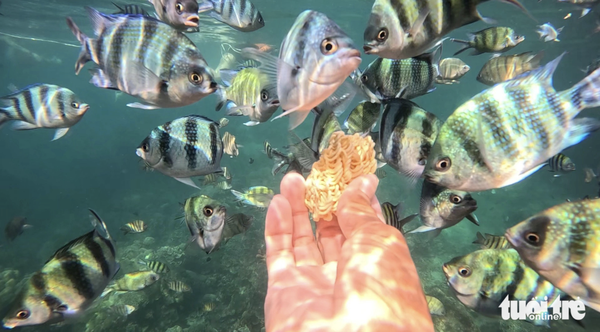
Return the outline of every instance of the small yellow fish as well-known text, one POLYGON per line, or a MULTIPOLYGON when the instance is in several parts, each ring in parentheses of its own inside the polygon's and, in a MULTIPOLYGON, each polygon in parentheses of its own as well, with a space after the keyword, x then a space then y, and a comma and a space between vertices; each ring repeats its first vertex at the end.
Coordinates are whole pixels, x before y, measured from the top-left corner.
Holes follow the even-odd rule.
POLYGON ((232 187, 230 183, 226 180, 222 180, 224 181, 217 182, 215 186, 220 189, 223 190, 230 190, 232 187))
POLYGON ((136 291, 141 290, 153 284, 161 278, 156 272, 152 271, 139 271, 135 272, 126 274, 121 278, 117 280, 112 284, 106 287, 106 288, 102 294, 104 296, 111 292, 121 292, 136 291))
POLYGON ((136 233, 140 233, 144 232, 147 228, 148 227, 143 220, 136 220, 134 221, 126 224, 120 229, 125 233, 123 234, 136 233))
POLYGON ((210 302, 205 304, 204 304, 203 308, 205 312, 210 312, 214 310, 216 306, 216 304, 212 302, 210 302))
POLYGON ((243 193, 233 190, 230 191, 236 196, 237 200, 243 203, 248 205, 252 205, 261 208, 266 208, 269 204, 274 195, 273 190, 263 186, 257 186, 249 188, 245 193, 243 193))
POLYGON ((425 295, 430 313, 431 315, 435 315, 444 316, 445 314, 445 308, 444 306, 440 300, 436 298, 431 296, 425 295))
POLYGON ((179 293, 186 292, 191 292, 191 287, 184 283, 180 281, 170 281, 167 285, 169 289, 179 293))
POLYGON ((235 136, 230 134, 229 132, 225 132, 223 135, 222 139, 223 143, 223 152, 229 155, 233 156, 237 156, 239 155, 238 146, 235 141, 236 140, 235 136))
POLYGON ((225 118, 221 118, 219 121, 219 127, 222 128, 223 128, 228 125, 229 121, 229 119, 225 118))

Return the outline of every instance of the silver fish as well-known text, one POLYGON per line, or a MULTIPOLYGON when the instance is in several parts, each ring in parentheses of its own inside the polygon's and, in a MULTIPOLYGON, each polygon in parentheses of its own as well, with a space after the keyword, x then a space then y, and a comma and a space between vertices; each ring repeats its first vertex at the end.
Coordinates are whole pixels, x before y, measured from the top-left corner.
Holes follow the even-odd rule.
POLYGON ((530 52, 512 55, 494 56, 484 64, 477 77, 477 80, 482 83, 491 86, 515 78, 529 71, 536 69, 540 66, 540 62, 544 54, 542 51, 537 54, 530 52))
POLYGON ((103 14, 92 8, 86 7, 98 38, 92 39, 83 34, 71 18, 67 18, 67 24, 82 45, 75 67, 77 75, 87 61, 93 61, 99 67, 90 70, 93 76, 91 82, 97 87, 122 91, 130 95, 142 99, 144 103, 131 103, 127 106, 148 109, 180 107, 191 104, 216 91, 217 84, 209 73, 208 65, 194 44, 182 33, 162 22, 152 18, 141 16, 103 14))
POLYGON ((188 228, 192 236, 192 241, 196 242, 207 254, 216 249, 222 239, 222 235, 224 228, 226 213, 227 211, 225 206, 219 202, 205 195, 201 195, 188 198, 184 203, 185 221, 188 228))
POLYGON ((543 39, 545 43, 546 42, 552 41, 557 42, 561 41, 558 38, 559 33, 561 33, 564 27, 558 28, 560 29, 556 29, 549 23, 544 23, 546 24, 539 25, 537 30, 535 31, 540 35, 540 39, 543 39))
POLYGON ((199 20, 198 11, 199 7, 196 0, 148 0, 154 6, 158 19, 167 24, 180 31, 195 32, 199 31, 199 20))
POLYGON ((219 132, 219 124, 203 116, 190 115, 166 123, 154 129, 142 142, 136 150, 136 154, 145 161, 146 165, 178 180, 193 187, 198 188, 190 178, 194 176, 200 176, 222 171, 220 165, 223 152, 223 144, 219 132))
POLYGON ((88 104, 82 103, 80 99, 70 90, 66 88, 54 85, 46 84, 35 84, 13 92, 14 93, 0 98, 0 121, 0 125, 9 121, 16 121, 12 128, 18 130, 27 130, 39 128, 57 128, 54 136, 53 141, 58 139, 64 136, 72 126, 79 122, 89 108, 88 104))
POLYGON ((441 84, 450 84, 459 83, 458 79, 459 79, 463 76, 470 70, 470 66, 465 63, 460 59, 456 58, 445 58, 440 60, 439 67, 439 74, 436 78, 436 83, 441 84))
POLYGON ((303 122, 311 110, 319 105, 329 97, 336 92, 345 102, 337 105, 342 111, 353 98, 346 98, 348 94, 355 95, 354 89, 350 88, 349 93, 345 88, 337 89, 343 84, 345 79, 357 68, 361 61, 359 50, 355 48, 351 39, 339 26, 325 15, 315 11, 307 10, 299 15, 281 45, 279 58, 253 48, 246 48, 241 51, 244 56, 261 62, 259 69, 269 75, 271 82, 277 82, 277 94, 282 108, 286 111, 274 119, 289 115, 290 121, 289 129, 293 129, 303 122))
POLYGON ((260 12, 252 2, 248 0, 200 0, 198 12, 210 11, 209 16, 228 25, 233 28, 240 31, 249 32, 257 30, 265 26, 265 22, 260 12))

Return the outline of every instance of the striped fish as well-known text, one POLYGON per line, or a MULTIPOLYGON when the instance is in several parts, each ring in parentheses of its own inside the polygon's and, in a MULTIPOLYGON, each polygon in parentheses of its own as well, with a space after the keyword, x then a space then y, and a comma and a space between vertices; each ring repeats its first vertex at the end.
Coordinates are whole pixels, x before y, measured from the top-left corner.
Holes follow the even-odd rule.
POLYGON ((405 225, 414 219, 419 214, 413 214, 401 219, 400 218, 402 207, 401 203, 399 203, 395 206, 388 202, 384 202, 381 206, 382 211, 384 218, 386 224, 391 226, 401 231, 404 235, 403 226, 405 225))
MULTIPOLYGON (((464 0, 375 0, 367 26, 364 32, 364 49, 365 53, 391 59, 404 59, 414 57, 424 53, 442 40, 443 36, 460 27, 481 20, 491 23, 491 19, 482 18, 476 7, 487 0, 468 1, 464 0)), ((503 2, 512 4, 529 14, 525 8, 516 0, 499 0, 503 2)))
POLYGON ((107 286, 102 294, 102 298, 103 297, 112 292, 121 292, 138 291, 150 286, 160 279, 159 275, 153 271, 139 271, 125 274, 124 276, 107 286))
MULTIPOLYGON (((567 156, 561 153, 558 154, 549 159, 547 163, 550 172, 560 173, 564 173, 571 172, 576 170, 576 166, 574 162, 567 156)), ((555 177, 560 175, 556 174, 555 177)))
POLYGON ((113 5, 120 11, 118 11, 112 14, 117 15, 117 14, 132 15, 140 15, 150 17, 148 13, 144 8, 139 5, 135 4, 129 4, 121 5, 121 6, 113 2, 112 1, 113 5))
POLYGON ((238 156, 239 154, 238 146, 236 143, 236 137, 228 132, 224 132, 222 140, 223 144, 223 152, 231 156, 238 156))
POLYGON ((148 166, 193 187, 198 188, 191 179, 192 176, 201 176, 222 171, 220 165, 223 152, 223 144, 219 132, 219 124, 203 116, 189 115, 166 123, 154 129, 142 142, 136 150, 136 154, 145 161, 148 166))
POLYGON ((167 286, 169 289, 178 293, 189 292, 191 292, 191 287, 188 285, 180 281, 172 281, 168 282, 167 286))
POLYGON ((377 168, 375 172, 375 174, 379 179, 383 179, 384 178, 388 175, 387 174, 382 168, 377 168))
POLYGON ((441 301, 440 300, 436 298, 431 296, 425 295, 427 302, 430 314, 433 315, 444 316, 445 314, 445 308, 441 301))
POLYGON ((140 233, 144 232, 147 228, 148 227, 146 223, 144 221, 140 220, 136 220, 134 221, 126 224, 120 229, 125 233, 123 234, 136 233, 140 233))
POLYGON ((428 181, 447 188, 468 191, 481 191, 504 187, 520 181, 532 174, 544 165, 547 160, 561 151, 582 141, 593 131, 600 129, 600 121, 592 118, 575 118, 584 108, 600 107, 600 69, 595 71, 571 88, 557 93, 552 86, 551 78, 563 54, 545 66, 510 81, 498 84, 478 94, 456 109, 441 127, 437 138, 431 150, 424 173, 428 181))
POLYGON ((242 49, 242 56, 256 60, 261 63, 260 69, 270 76, 269 80, 277 85, 277 94, 281 107, 285 112, 279 115, 275 119, 285 116, 289 116, 290 120, 289 130, 295 128, 305 120, 311 110, 328 99, 337 111, 342 112, 350 102, 355 94, 355 90, 350 82, 344 87, 343 82, 361 63, 360 51, 356 49, 350 37, 334 22, 325 15, 317 11, 306 10, 299 15, 283 41, 278 58, 252 47, 242 49))
POLYGON ((172 27, 180 31, 191 32, 199 32, 199 20, 198 11, 199 7, 196 0, 149 0, 154 6, 158 18, 172 27))
POLYGON ((424 110, 414 103, 410 101, 402 99, 394 99, 384 105, 379 134, 382 153, 385 162, 403 175, 413 178, 417 178, 421 177, 423 171, 431 148, 437 136, 438 131, 442 123, 435 115, 424 110))
POLYGON ((216 173, 212 173, 207 175, 204 177, 203 185, 207 185, 216 183, 218 180, 220 176, 220 174, 216 173))
POLYGON ((516 78, 524 73, 538 68, 544 53, 541 51, 536 55, 531 52, 527 52, 514 55, 494 56, 484 64, 477 77, 477 80, 482 83, 490 86, 509 80, 516 78))
POLYGON ((117 305, 111 306, 109 310, 115 315, 122 318, 128 318, 126 317, 137 309, 134 306, 130 305, 124 305, 120 304, 122 305, 117 305))
POLYGON ((35 84, 16 91, 11 94, 0 98, 0 125, 9 121, 16 121, 12 128, 18 130, 26 130, 40 128, 58 128, 55 133, 53 141, 58 139, 65 135, 70 128, 72 126, 79 122, 90 106, 84 103, 70 90, 66 88, 48 84, 35 84))
POLYGON ((556 285, 563 291, 574 298, 579 298, 588 306, 600 312, 600 279, 597 274, 600 269, 600 199, 585 199, 580 201, 563 203, 548 209, 531 217, 507 230, 505 235, 508 240, 527 264, 544 278, 556 285))
POLYGON ((517 35, 513 28, 507 27, 490 27, 492 28, 487 28, 474 33, 467 33, 469 39, 467 41, 451 38, 450 40, 454 42, 465 44, 461 49, 454 53, 454 56, 470 48, 474 49, 471 55, 478 55, 486 52, 491 53, 498 53, 505 52, 513 48, 520 43, 525 40, 525 36, 517 35))
POLYGON ((222 238, 222 234, 224 226, 227 209, 223 204, 205 195, 189 197, 184 204, 185 221, 192 237, 192 241, 196 242, 206 253, 210 253, 217 248, 222 238))
POLYGON ((229 124, 229 119, 225 118, 221 118, 219 121, 219 127, 222 128, 223 128, 229 124))
POLYGON ((76 75, 89 60, 97 64, 97 68, 89 70, 93 75, 91 83, 98 87, 122 91, 140 99, 145 103, 131 103, 127 106, 148 109, 180 107, 191 104, 216 91, 217 84, 207 70, 208 65, 194 44, 182 33, 156 19, 142 16, 124 15, 109 15, 101 13, 91 7, 86 7, 94 28, 97 39, 92 39, 83 34, 71 18, 67 18, 67 24, 82 46, 75 68, 76 75))
POLYGON ((344 123, 344 127, 347 129, 347 133, 350 134, 358 133, 363 134, 369 133, 376 125, 380 113, 381 103, 372 103, 368 101, 363 101, 352 110, 349 114, 347 118, 344 123))
POLYGON ((251 1, 247 0, 200 0, 198 13, 209 11, 209 16, 239 31, 248 32, 254 31, 264 27, 265 23, 260 12, 251 1))
POLYGON ((393 98, 398 98, 411 99, 426 94, 435 90, 434 84, 436 79, 439 75, 439 62, 441 57, 443 47, 439 46, 430 53, 425 53, 412 58, 397 60, 385 59, 379 57, 367 66, 360 76, 360 82, 380 100, 387 100, 393 98))
MULTIPOLYGON (((443 270, 448 281, 448 285, 455 293, 458 299, 466 306, 481 314, 491 316, 501 316, 501 310, 500 305, 507 295, 510 300, 523 301, 546 301, 551 304, 563 293, 533 270, 526 265, 514 249, 486 249, 476 251, 467 255, 455 258, 443 265, 443 270)), ((540 320, 531 322, 537 325, 548 325, 548 321, 540 320)))
POLYGON ((448 84, 459 83, 458 79, 465 75, 471 68, 459 58, 445 58, 439 61, 439 75, 436 79, 436 83, 441 84, 448 84))
POLYGON ((472 243, 481 245, 481 249, 507 249, 512 248, 506 237, 502 236, 498 236, 486 233, 485 236, 478 232, 477 233, 477 239, 472 243))
POLYGON ((253 186, 255 187, 250 187, 247 191, 243 193, 235 190, 231 190, 232 194, 236 197, 236 199, 244 204, 249 205, 255 206, 261 208, 267 208, 270 202, 274 195, 273 190, 263 186, 253 186))
POLYGON ((167 265, 159 261, 140 261, 140 264, 146 265, 151 271, 161 274, 168 273, 170 270, 167 265))
POLYGON ((61 321, 70 317, 80 314, 92 305, 93 301, 99 296, 120 268, 116 260, 115 245, 104 223, 94 211, 90 210, 94 217, 93 223, 94 230, 71 241, 56 251, 41 269, 33 274, 26 282, 22 291, 15 301, 2 321, 4 328, 11 329, 18 326, 37 325, 49 322, 61 321))
POLYGON ((232 176, 230 172, 228 167, 222 167, 223 174, 221 175, 227 180, 231 180, 232 178, 232 176))
POLYGON ((231 183, 227 180, 222 180, 224 181, 220 181, 215 184, 215 187, 222 190, 230 190, 232 187, 231 183))

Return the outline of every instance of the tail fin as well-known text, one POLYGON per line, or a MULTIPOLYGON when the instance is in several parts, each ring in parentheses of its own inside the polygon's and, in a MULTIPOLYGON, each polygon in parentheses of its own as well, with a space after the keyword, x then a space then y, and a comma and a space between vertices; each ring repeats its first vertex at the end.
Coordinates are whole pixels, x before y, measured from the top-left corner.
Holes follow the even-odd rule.
POLYGON ((100 235, 106 239, 112 241, 112 238, 109 233, 106 225, 104 222, 94 210, 90 209, 89 210, 93 216, 92 220, 92 224, 98 233, 100 235))
POLYGON ((571 97, 573 104, 580 110, 587 108, 597 107, 600 106, 600 68, 598 68, 574 86, 571 89, 567 90, 571 97))
POLYGON ((88 42, 89 38, 83 33, 81 31, 75 23, 70 17, 67 17, 66 20, 68 26, 72 32, 76 37, 82 46, 81 50, 75 65, 75 70, 76 74, 79 74, 80 70, 87 62, 91 60, 91 59, 88 47, 88 42))
POLYGON ((465 44, 462 48, 461 48, 456 52, 454 53, 454 57, 455 56, 461 53, 470 48, 471 48, 469 41, 461 40, 453 38, 451 38, 450 41, 465 44))
POLYGON ((11 120, 10 114, 8 110, 0 107, 0 127, 5 123, 11 120))
POLYGON ((484 246, 486 241, 486 238, 479 232, 477 232, 477 238, 474 242, 473 240, 473 244, 478 244, 484 246))
POLYGON ((232 190, 231 189, 231 193, 235 196, 238 201, 240 201, 245 200, 244 193, 238 192, 240 191, 232 190))

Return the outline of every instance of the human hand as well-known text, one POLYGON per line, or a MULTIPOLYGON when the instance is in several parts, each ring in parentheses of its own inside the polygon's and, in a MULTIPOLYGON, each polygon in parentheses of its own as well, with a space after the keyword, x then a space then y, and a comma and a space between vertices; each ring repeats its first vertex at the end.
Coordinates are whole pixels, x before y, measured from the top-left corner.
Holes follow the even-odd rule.
POLYGON ((305 193, 305 182, 300 174, 290 173, 284 177, 281 183, 281 194, 275 196, 271 202, 267 213, 265 230, 268 277, 268 288, 265 304, 265 324, 268 331, 433 331, 433 325, 419 279, 405 240, 399 231, 383 222, 380 205, 375 195, 378 179, 373 175, 362 176, 354 180, 341 196, 336 215, 332 221, 318 221, 315 240, 304 201, 305 193))

